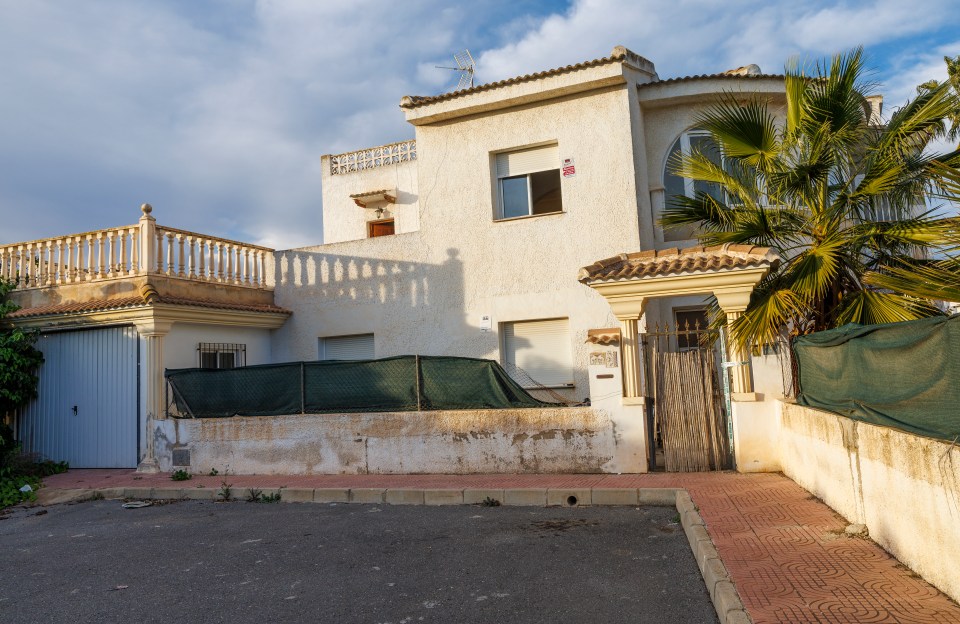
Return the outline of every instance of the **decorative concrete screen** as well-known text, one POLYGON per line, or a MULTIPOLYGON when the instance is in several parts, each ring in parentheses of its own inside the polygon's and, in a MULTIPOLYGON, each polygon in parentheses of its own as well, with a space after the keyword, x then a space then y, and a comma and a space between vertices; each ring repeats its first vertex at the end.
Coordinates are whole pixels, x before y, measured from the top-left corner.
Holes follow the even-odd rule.
POLYGON ((315 413, 390 412, 402 411, 528 408, 552 406, 531 396, 494 361, 468 358, 428 356, 399 356, 390 358, 353 361, 322 361, 253 366, 226 370, 192 369, 166 370, 165 375, 170 386, 171 399, 179 416, 205 418, 209 417, 258 416, 315 413))
POLYGON ((799 337, 794 341, 794 352, 798 361, 800 389, 798 403, 835 412, 856 420, 898 429, 919 435, 951 441, 960 436, 960 383, 960 315, 906 322, 867 326, 850 324, 840 328, 799 337))

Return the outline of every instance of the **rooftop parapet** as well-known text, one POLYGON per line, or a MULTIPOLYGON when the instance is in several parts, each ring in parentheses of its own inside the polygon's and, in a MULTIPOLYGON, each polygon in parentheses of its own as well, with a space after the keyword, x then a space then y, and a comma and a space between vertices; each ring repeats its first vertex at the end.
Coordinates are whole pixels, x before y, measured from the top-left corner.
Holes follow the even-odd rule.
POLYGON ((417 156, 415 140, 409 140, 330 156, 330 175, 339 175, 416 160, 417 156))

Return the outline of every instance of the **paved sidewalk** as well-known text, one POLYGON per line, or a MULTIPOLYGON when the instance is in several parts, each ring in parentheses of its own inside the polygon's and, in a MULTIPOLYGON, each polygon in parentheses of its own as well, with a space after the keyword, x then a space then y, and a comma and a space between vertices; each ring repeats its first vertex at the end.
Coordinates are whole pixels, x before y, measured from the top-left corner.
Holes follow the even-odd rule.
POLYGON ((219 488, 224 480, 234 488, 358 488, 463 490, 525 488, 564 490, 598 490, 618 488, 684 488, 690 493, 754 623, 758 624, 786 622, 797 624, 888 622, 907 623, 960 623, 960 607, 898 562, 870 540, 845 536, 846 521, 789 479, 777 474, 744 475, 725 473, 617 475, 433 475, 197 476, 186 482, 172 482, 168 474, 143 475, 121 470, 73 470, 44 480, 48 489, 141 487, 219 488))

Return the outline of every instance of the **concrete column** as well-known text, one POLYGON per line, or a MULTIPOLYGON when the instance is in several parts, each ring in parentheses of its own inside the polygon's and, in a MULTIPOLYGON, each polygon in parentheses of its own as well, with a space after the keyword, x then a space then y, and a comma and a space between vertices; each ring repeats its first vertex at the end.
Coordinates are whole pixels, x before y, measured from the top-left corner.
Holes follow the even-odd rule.
POLYGON ((644 297, 630 296, 611 301, 611 308, 621 324, 621 350, 623 386, 623 396, 626 401, 643 397, 645 388, 643 384, 642 371, 642 347, 640 343, 638 321, 643 317, 646 300, 644 297))
POLYGON ((139 255, 138 254, 139 265, 137 269, 140 274, 146 274, 152 272, 156 269, 157 261, 156 219, 150 215, 153 209, 151 205, 146 203, 141 206, 142 215, 139 221, 139 230, 138 237, 139 255))
POLYGON ((727 339, 728 361, 738 363, 742 362, 745 364, 731 367, 731 392, 735 394, 746 395, 753 392, 751 374, 750 355, 748 350, 741 347, 733 340, 731 329, 734 322, 742 316, 744 310, 726 310, 728 341, 727 339))
POLYGON ((731 398, 736 401, 757 401, 757 396, 753 393, 752 380, 752 375, 749 350, 738 346, 733 338, 732 331, 733 323, 742 316, 747 307, 753 287, 752 285, 744 285, 737 288, 732 288, 721 291, 715 291, 716 298, 727 319, 727 358, 729 362, 742 364, 730 367, 731 377, 731 398))
POLYGON ((638 331, 638 318, 621 318, 621 343, 623 367, 623 396, 628 399, 643 396, 640 374, 640 349, 638 331))
POLYGON ((138 472, 157 473, 159 469, 155 454, 153 424, 155 420, 162 420, 166 418, 164 402, 163 351, 163 338, 169 332, 172 322, 151 319, 135 323, 139 334, 144 340, 145 345, 143 361, 141 369, 146 380, 146 454, 144 459, 137 468, 138 472))

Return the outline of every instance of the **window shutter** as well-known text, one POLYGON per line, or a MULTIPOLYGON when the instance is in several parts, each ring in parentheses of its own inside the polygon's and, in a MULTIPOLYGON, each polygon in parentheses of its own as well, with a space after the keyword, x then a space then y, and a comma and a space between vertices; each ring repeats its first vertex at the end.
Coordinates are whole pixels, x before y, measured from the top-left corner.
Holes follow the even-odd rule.
POLYGON ((320 338, 320 360, 366 360, 375 358, 374 339, 374 334, 320 338))
POLYGON ((567 318, 550 320, 511 323, 503 325, 504 335, 505 361, 523 370, 535 381, 545 386, 563 386, 573 383, 571 351, 567 318))
POLYGON ((557 145, 547 146, 499 154, 496 155, 497 177, 500 178, 556 169, 560 168, 559 150, 557 145))

